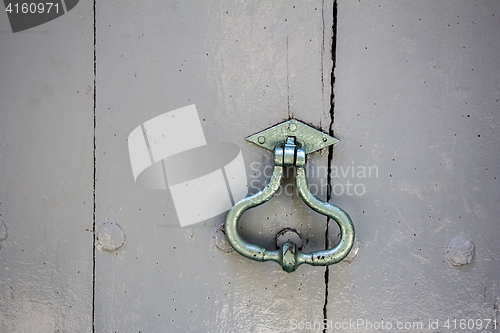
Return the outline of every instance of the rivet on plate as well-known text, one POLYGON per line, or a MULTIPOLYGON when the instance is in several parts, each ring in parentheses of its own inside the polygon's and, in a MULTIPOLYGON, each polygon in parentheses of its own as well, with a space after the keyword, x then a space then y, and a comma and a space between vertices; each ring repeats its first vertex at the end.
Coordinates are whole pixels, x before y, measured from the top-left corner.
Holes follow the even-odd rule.
POLYGON ((265 137, 263 136, 259 136, 258 138, 258 142, 261 144, 265 143, 265 137))

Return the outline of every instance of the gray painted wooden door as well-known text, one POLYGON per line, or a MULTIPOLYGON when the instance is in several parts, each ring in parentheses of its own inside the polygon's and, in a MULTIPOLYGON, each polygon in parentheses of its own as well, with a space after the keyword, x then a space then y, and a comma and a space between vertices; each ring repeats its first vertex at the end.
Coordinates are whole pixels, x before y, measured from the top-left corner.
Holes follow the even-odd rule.
MULTIPOLYGON (((495 331, 500 289, 498 257, 499 174, 500 44, 500 4, 496 1, 337 1, 283 1, 249 1, 110 1, 80 2, 63 16, 25 31, 12 33, 6 13, 0 14, 0 326, 1 332, 313 332, 431 331, 495 331), (197 109, 193 123, 180 123, 164 149, 174 149, 186 141, 185 133, 197 128, 208 145, 223 142, 239 149, 249 194, 256 193, 268 182, 273 155, 246 142, 244 138, 293 116, 341 139, 334 149, 312 154, 308 161, 309 183, 315 194, 347 210, 354 222, 358 239, 348 260, 328 268, 303 265, 293 274, 284 273, 277 264, 253 262, 231 251, 220 230, 225 214, 218 214, 183 226, 178 199, 187 204, 191 198, 177 198, 170 180, 160 189, 143 188, 135 178, 133 142, 144 142, 144 157, 154 163, 154 137, 148 126, 166 113, 195 104, 197 109)), ((314 251, 336 243, 338 227, 303 204, 295 191, 292 172, 288 173, 279 196, 242 216, 241 231, 246 238, 262 246, 275 247, 275 234, 287 227, 298 229, 307 250, 314 251)), ((202 204, 193 200, 193 211, 202 204)))

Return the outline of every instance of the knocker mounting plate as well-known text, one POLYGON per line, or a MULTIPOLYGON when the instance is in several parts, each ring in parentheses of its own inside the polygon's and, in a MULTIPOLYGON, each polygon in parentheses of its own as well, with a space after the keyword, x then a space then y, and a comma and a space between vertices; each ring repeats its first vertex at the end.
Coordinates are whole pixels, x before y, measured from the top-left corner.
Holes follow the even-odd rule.
POLYGON ((277 145, 286 143, 288 137, 295 137, 298 144, 305 151, 306 155, 329 146, 337 143, 339 140, 326 134, 295 119, 291 119, 246 138, 246 140, 273 152, 277 145))

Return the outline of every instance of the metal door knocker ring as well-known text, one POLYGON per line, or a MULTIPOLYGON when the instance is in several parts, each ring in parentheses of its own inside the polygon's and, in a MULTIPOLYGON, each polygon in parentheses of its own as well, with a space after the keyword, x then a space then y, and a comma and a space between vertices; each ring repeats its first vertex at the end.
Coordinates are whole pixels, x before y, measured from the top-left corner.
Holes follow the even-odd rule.
POLYGON ((315 129, 297 120, 292 119, 251 136, 247 140, 269 150, 274 152, 274 168, 269 182, 264 189, 254 195, 246 197, 237 203, 229 210, 225 222, 225 234, 230 244, 237 252, 246 257, 258 261, 275 261, 288 273, 295 271, 299 265, 305 263, 315 266, 325 266, 337 263, 344 259, 349 253, 353 245, 355 233, 353 224, 348 214, 339 207, 324 201, 315 196, 309 189, 306 177, 306 155, 323 148, 335 144, 338 140, 315 129), (285 242, 279 250, 269 250, 263 247, 249 243, 242 238, 238 230, 238 222, 243 213, 249 209, 265 203, 273 197, 281 185, 283 178, 283 167, 296 166, 295 180, 299 195, 306 204, 315 211, 332 219, 340 226, 341 236, 339 243, 333 248, 310 253, 302 253, 292 241, 285 242))

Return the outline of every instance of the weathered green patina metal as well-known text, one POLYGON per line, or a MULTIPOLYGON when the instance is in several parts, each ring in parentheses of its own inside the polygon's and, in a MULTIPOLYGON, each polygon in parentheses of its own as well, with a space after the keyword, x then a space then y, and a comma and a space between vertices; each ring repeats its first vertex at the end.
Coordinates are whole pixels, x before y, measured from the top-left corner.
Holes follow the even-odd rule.
POLYGON ((313 152, 338 142, 338 140, 319 131, 297 120, 292 119, 249 137, 246 139, 266 149, 274 151, 274 168, 269 183, 263 190, 236 203, 228 213, 225 222, 225 234, 230 244, 237 252, 246 257, 258 261, 276 261, 288 273, 295 271, 299 265, 305 263, 316 266, 324 266, 338 263, 348 255, 353 245, 355 233, 353 224, 348 214, 339 207, 324 201, 315 196, 309 189, 306 176, 306 155, 313 152), (296 172, 295 179, 299 195, 306 204, 318 213, 325 215, 334 220, 339 225, 341 232, 341 237, 339 242, 334 248, 310 253, 302 253, 293 242, 286 242, 279 250, 269 250, 263 247, 249 243, 242 238, 238 231, 238 222, 243 213, 247 210, 262 204, 271 199, 280 187, 283 179, 283 167, 296 166, 296 172))
POLYGON ((258 133, 246 138, 246 140, 273 152, 277 146, 283 145, 289 137, 295 137, 307 155, 313 152, 337 143, 339 140, 321 132, 295 119, 291 119, 291 120, 281 123, 258 133))

